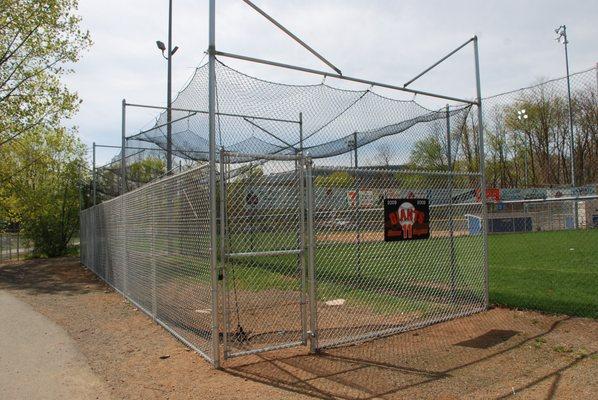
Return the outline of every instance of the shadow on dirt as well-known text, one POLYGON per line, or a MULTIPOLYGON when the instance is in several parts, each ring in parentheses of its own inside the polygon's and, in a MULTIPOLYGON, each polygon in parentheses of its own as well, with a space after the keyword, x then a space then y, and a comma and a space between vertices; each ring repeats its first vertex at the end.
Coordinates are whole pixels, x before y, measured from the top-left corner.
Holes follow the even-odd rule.
POLYGON ((53 259, 38 259, 0 264, 0 289, 24 291, 30 294, 46 294, 59 293, 69 295, 90 293, 107 290, 105 285, 101 281, 88 271, 81 267, 78 258, 72 257, 53 259))
MULTIPOLYGON (((446 337, 437 332, 443 328, 428 327, 417 333, 413 332, 347 347, 326 350, 316 355, 307 354, 279 356, 274 353, 267 353, 257 356, 258 360, 226 368, 227 372, 240 377, 298 393, 324 399, 415 398, 459 398, 467 393, 486 398, 505 398, 522 391, 536 390, 540 384, 542 392, 550 398, 557 390, 563 373, 589 357, 595 357, 596 353, 564 356, 559 358, 551 348, 538 349, 555 330, 569 331, 563 327, 572 317, 554 317, 542 327, 526 334, 520 332, 504 330, 505 321, 479 316, 473 328, 467 327, 459 334, 459 320, 446 323, 456 325, 447 329, 446 337), (519 367, 515 360, 523 360, 528 363, 526 367, 519 367), (476 346, 463 346, 472 343, 476 346)), ((533 328, 537 322, 529 321, 533 328)))

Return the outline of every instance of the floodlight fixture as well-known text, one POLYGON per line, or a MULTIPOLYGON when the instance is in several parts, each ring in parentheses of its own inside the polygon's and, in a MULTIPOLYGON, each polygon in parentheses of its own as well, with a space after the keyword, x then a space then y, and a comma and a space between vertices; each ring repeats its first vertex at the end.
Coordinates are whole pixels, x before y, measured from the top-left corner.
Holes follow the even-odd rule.
POLYGON ((528 119, 528 114, 527 114, 525 109, 522 109, 517 111, 517 116, 519 120, 524 120, 528 119))
POLYGON ((158 40, 157 42, 156 40, 156 44, 159 50, 161 50, 163 53, 166 49, 165 45, 162 41, 158 40))

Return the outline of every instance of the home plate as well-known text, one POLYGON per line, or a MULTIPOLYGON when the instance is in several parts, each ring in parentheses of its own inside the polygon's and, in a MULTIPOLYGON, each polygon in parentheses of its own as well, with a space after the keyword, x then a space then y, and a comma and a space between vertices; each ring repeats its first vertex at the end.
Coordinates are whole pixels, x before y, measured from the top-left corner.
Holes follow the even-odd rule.
POLYGON ((209 314, 211 313, 211 309, 196 309, 195 312, 198 313, 205 314, 209 314))
POLYGON ((329 300, 324 303, 328 306, 342 306, 347 301, 344 299, 337 299, 333 300, 329 300))

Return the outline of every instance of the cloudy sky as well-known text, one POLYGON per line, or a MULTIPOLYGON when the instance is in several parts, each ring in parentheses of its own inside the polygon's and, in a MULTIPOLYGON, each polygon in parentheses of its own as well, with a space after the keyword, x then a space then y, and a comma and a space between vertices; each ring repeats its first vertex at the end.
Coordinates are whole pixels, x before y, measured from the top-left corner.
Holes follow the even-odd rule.
MULTIPOLYGON (((563 49, 555 40, 554 28, 565 23, 568 28, 571 71, 577 71, 593 67, 598 60, 598 1, 510 0, 428 0, 253 0, 261 7, 320 52, 348 75, 394 84, 402 84, 449 51, 474 35, 479 36, 483 97, 526 86, 542 78, 553 78, 565 75, 563 49)), ((167 41, 167 0, 80 0, 80 13, 85 28, 90 30, 94 44, 66 81, 71 89, 78 91, 83 101, 79 114, 69 124, 77 125, 85 143, 120 144, 120 102, 124 97, 130 102, 165 105, 166 63, 156 48, 155 40, 167 41)), ((286 36, 240 0, 217 0, 217 49, 325 70, 326 66, 286 36)), ((174 0, 173 43, 180 47, 173 59, 173 91, 181 89, 199 64, 205 62, 204 53, 207 47, 207 0, 174 0)), ((411 87, 459 97, 473 98, 475 93, 472 49, 467 49, 411 87)), ((222 61, 249 74, 277 81, 295 83, 319 83, 320 77, 232 60, 222 61)), ((129 135, 149 126, 157 114, 151 110, 128 109, 127 122, 129 135)), ((114 155, 115 151, 100 151, 97 156, 100 165, 114 155)), ((429 106, 439 106, 438 102, 418 96, 417 101, 429 106)), ((347 87, 347 83, 328 79, 327 84, 347 87)), ((394 92, 393 97, 409 100, 412 96, 394 92)), ((352 85, 351 88, 365 89, 365 85, 352 85)))

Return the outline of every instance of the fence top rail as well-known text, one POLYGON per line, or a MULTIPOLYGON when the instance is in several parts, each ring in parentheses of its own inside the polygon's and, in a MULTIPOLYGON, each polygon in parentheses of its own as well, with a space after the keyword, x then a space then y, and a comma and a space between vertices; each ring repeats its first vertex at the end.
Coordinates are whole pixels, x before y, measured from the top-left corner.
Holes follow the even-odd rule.
POLYGON ((591 200, 598 199, 598 195, 586 195, 584 196, 571 196, 563 197, 547 198, 531 199, 511 200, 501 201, 501 203, 508 204, 513 204, 536 203, 556 202, 563 201, 576 201, 591 200))
MULTIPOLYGON (((286 155, 287 154, 268 154, 250 153, 238 152, 224 151, 220 151, 221 155, 224 157, 228 157, 249 158, 258 160, 277 161, 294 161, 299 160, 306 157, 299 153, 286 155)), ((237 163, 251 162, 251 160, 246 161, 241 161, 237 163)))
POLYGON ((392 173, 411 175, 443 176, 461 176, 480 177, 481 173, 477 172, 433 171, 424 171, 405 169, 394 169, 374 168, 362 167, 354 168, 356 167, 328 166, 314 166, 313 168, 314 172, 319 171, 326 171, 333 172, 342 171, 351 172, 349 171, 360 172, 385 173, 385 174, 392 173))
POLYGON ((103 204, 107 204, 116 200, 130 196, 139 191, 144 190, 161 183, 177 178, 181 178, 186 175, 191 174, 199 170, 205 169, 209 168, 209 164, 202 164, 189 169, 189 170, 176 174, 169 175, 161 177, 153 181, 151 181, 122 195, 117 196, 113 198, 100 203, 80 211, 84 212, 90 210, 103 204))

